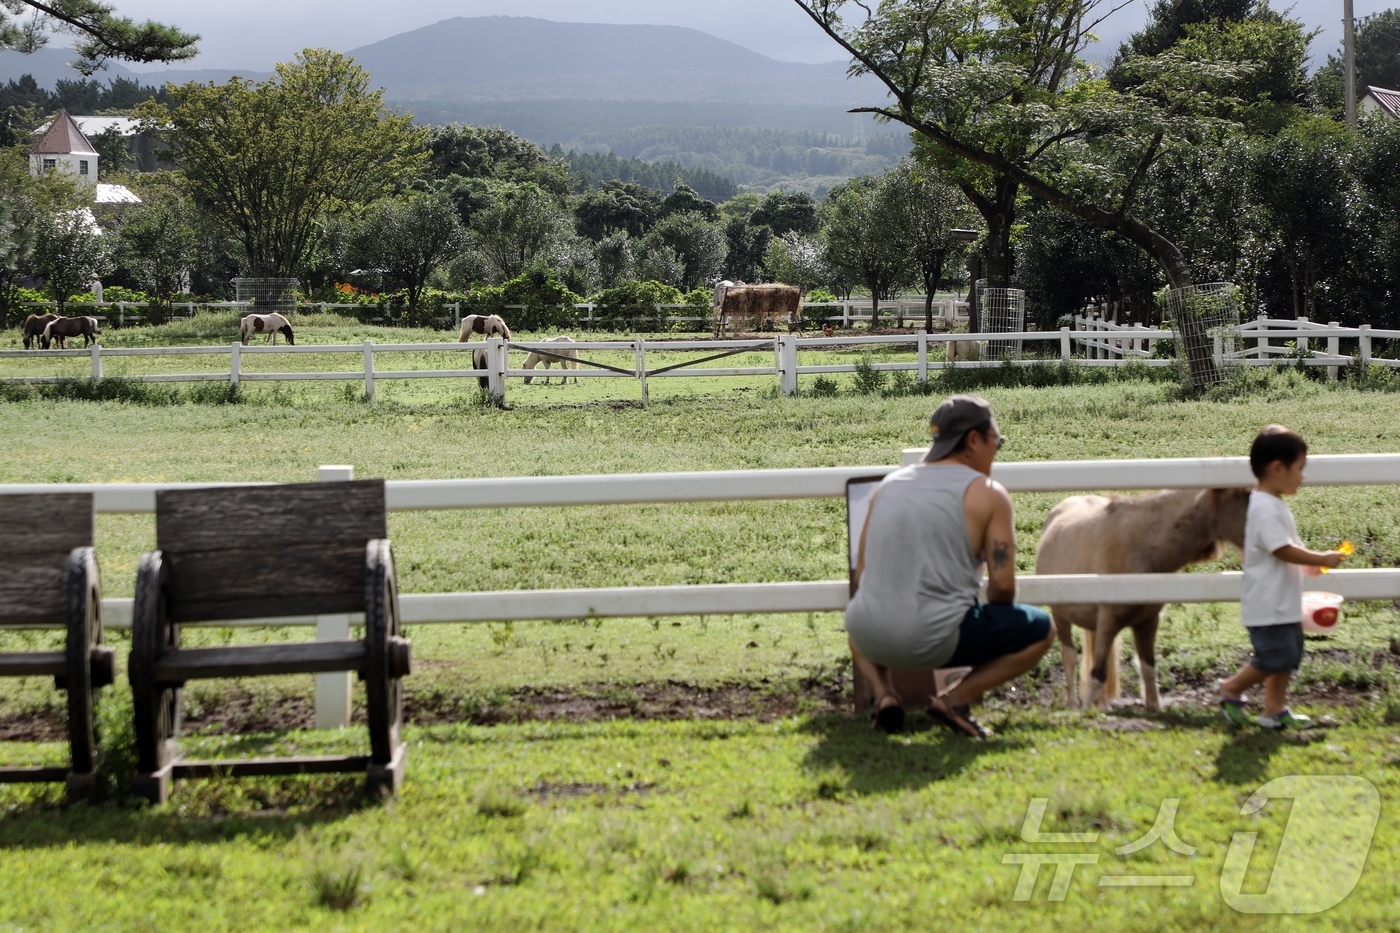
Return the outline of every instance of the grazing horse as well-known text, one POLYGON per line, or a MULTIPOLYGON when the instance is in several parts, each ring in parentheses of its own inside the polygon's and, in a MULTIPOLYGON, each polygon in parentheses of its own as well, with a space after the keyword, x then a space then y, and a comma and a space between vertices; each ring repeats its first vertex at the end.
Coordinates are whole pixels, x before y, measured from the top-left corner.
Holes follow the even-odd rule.
MULTIPOLYGON (((471 350, 472 362, 472 368, 479 371, 488 369, 488 354, 486 348, 471 350)), ((480 388, 485 389, 489 388, 489 378, 486 376, 477 376, 480 388)))
MULTIPOLYGON (((578 350, 571 347, 561 347, 558 352, 568 359, 558 359, 542 355, 535 351, 531 351, 526 357, 523 368, 529 370, 535 369, 538 364, 542 364, 544 369, 548 371, 552 363, 557 362, 560 368, 565 374, 561 378, 561 384, 566 384, 568 380, 567 371, 571 367, 575 372, 578 368, 578 350)), ((575 343, 572 337, 565 335, 547 338, 546 343, 559 343, 571 345, 575 343)), ((531 384, 534 376, 527 376, 523 378, 526 385, 531 384)), ((549 384, 550 378, 547 374, 543 380, 545 384, 549 384)), ((574 382, 577 383, 577 377, 574 375, 574 382)))
MULTIPOLYGON (((1092 574, 1173 573, 1191 564, 1216 559, 1227 542, 1242 548, 1249 489, 1169 490, 1149 496, 1074 496, 1058 504, 1046 518, 1036 558, 1036 574, 1092 574)), ((1123 628, 1132 628, 1145 706, 1151 712, 1160 708, 1156 674, 1155 641, 1162 605, 1111 604, 1050 606, 1060 641, 1069 707, 1076 708, 1074 626, 1085 629, 1084 668, 1081 676, 1085 705, 1106 708, 1109 700, 1119 694, 1116 639, 1123 628)))
POLYGON ((969 340, 957 340, 946 342, 946 359, 949 364, 959 361, 975 361, 980 360, 986 342, 969 340))
POLYGON ((251 337, 256 334, 265 335, 266 341, 275 344, 277 333, 283 334, 288 345, 295 345, 294 332, 286 317, 276 312, 267 314, 249 314, 241 319, 241 343, 247 346, 251 337))
POLYGON ((52 342, 57 342, 59 349, 66 349, 66 338, 80 336, 84 336, 84 348, 96 342, 96 335, 103 334, 96 318, 88 315, 68 318, 58 317, 46 325, 40 340, 42 349, 48 350, 52 342))
POLYGON ((52 313, 42 315, 30 314, 26 319, 23 325, 23 345, 26 350, 32 349, 35 344, 40 342, 45 329, 49 323, 59 319, 59 315, 52 313))
POLYGON ((487 338, 496 335, 508 341, 512 338, 510 331, 503 319, 498 315, 484 315, 474 314, 463 317, 459 335, 458 342, 467 342, 472 334, 480 334, 487 338))

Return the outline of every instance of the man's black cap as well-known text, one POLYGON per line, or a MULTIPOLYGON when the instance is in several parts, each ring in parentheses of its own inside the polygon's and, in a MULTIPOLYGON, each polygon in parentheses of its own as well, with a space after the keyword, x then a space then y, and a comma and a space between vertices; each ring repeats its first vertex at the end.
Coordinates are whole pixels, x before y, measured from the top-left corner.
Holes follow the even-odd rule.
POLYGON ((935 409, 930 419, 930 432, 934 440, 926 460, 935 461, 947 457, 959 443, 968 430, 987 428, 993 420, 993 412, 988 402, 980 397, 971 395, 956 395, 948 398, 935 409))

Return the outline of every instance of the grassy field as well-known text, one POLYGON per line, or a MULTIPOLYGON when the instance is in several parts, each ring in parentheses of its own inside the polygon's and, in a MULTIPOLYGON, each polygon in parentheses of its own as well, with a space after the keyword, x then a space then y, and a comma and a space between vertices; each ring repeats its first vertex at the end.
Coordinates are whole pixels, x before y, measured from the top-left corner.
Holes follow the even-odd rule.
MULTIPOLYGON (((837 614, 418 627, 409 693, 411 761, 404 796, 383 806, 362 804, 352 780, 317 778, 188 783, 158 810, 119 804, 59 810, 51 787, 0 788, 0 930, 373 929, 407 921, 422 929, 871 929, 942 925, 991 930, 1039 929, 1052 919, 1123 930, 1251 929, 1287 921, 1236 913, 1222 902, 1217 880, 1234 830, 1262 833, 1248 882, 1263 890, 1284 820, 1277 811, 1241 817, 1243 800, 1266 779, 1299 772, 1360 774, 1378 787, 1385 807, 1366 872, 1351 898, 1307 924, 1318 929, 1393 929, 1397 741, 1390 723, 1400 719, 1400 613, 1382 603, 1351 605, 1337 635, 1310 643, 1298 694, 1323 727, 1284 739, 1220 729, 1203 702, 1207 682, 1247 654, 1234 606, 1169 607, 1161 638, 1163 683, 1174 704, 1155 717, 1127 707, 1107 716, 1064 711, 1051 662, 988 702, 996 739, 979 746, 916 722, 906 736, 877 736, 848 715, 849 661, 837 614), (1054 849, 1020 842, 1019 827, 1031 797, 1052 799, 1044 830, 1098 830, 1064 902, 1047 903, 1048 868, 1031 903, 1013 901, 1018 869, 1004 855, 1054 849), (1180 797, 1177 834, 1200 850, 1189 860, 1156 846, 1125 859, 1112 851, 1150 828, 1162 797, 1180 797), (1190 889, 1099 889, 1099 875, 1149 870, 1195 876, 1190 889)), ((335 386, 253 387, 231 405, 154 392, 120 403, 32 397, 0 402, 0 481, 311 480, 318 464, 352 463, 361 477, 433 478, 897 463, 901 448, 922 444, 931 403, 963 382, 935 384, 933 396, 855 393, 847 376, 837 397, 780 398, 769 379, 653 381, 651 407, 634 405, 630 380, 511 388, 509 409, 479 405, 474 384, 408 382, 367 403, 335 386)), ((843 504, 815 501, 394 514, 390 522, 404 592, 843 578, 843 504)), ((1196 401, 1147 376, 1067 386, 980 389, 998 411, 1009 460, 1239 455, 1260 426, 1278 420, 1303 432, 1315 453, 1394 452, 1400 393, 1319 384, 1285 372, 1196 401)), ((192 754, 357 750, 364 735, 303 732, 311 717, 311 677, 200 684, 188 692, 192 754)), ((1359 546, 1352 566, 1395 566, 1400 555, 1400 488, 1306 489, 1293 504, 1304 541, 1322 547, 1347 536, 1359 546)), ((61 762, 59 694, 38 680, 0 682, 0 730, 9 762, 61 762)), ((138 555, 155 543, 149 516, 100 516, 98 543, 107 595, 130 595, 138 555)), ((1020 567, 1029 570, 1042 519, 1060 495, 1017 495, 1020 567)), ((227 342, 200 322, 110 333, 106 342, 227 342)), ((123 678, 103 706, 111 775, 121 774, 128 699, 123 678)), ((299 330, 303 342, 425 338, 344 324, 299 330)), ((191 631, 192 643, 301 638, 304 632, 191 631)), ((6 634, 0 650, 34 650, 54 635, 6 634)), ((1239 565, 1235 553, 1205 570, 1239 565)))

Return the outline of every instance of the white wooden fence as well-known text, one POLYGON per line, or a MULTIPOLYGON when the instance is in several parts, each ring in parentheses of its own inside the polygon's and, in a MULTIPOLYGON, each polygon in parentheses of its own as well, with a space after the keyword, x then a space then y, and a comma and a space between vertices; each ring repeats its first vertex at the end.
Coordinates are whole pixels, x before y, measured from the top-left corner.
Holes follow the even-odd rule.
MULTIPOLYGON (((849 478, 887 474, 893 466, 386 482, 387 510, 402 511, 819 498, 842 498, 849 478)), ((460 623, 521 620, 843 611, 849 598, 848 581, 829 581, 422 594, 402 594, 401 613, 405 624, 460 623)), ((1013 492, 1079 491, 1248 486, 1253 483, 1246 458, 1185 459, 1000 463, 992 475, 1013 492)), ((1064 575, 1019 577, 1018 599, 1032 603, 1134 603, 1235 601, 1240 597, 1241 574, 1064 575)), ((98 513, 153 513, 156 490, 229 485, 204 483, 125 483, 117 484, 0 484, 0 495, 66 491, 93 492, 98 513)), ((1306 481, 1307 486, 1400 485, 1400 454, 1311 456, 1306 481)), ((1306 587, 1340 593, 1351 600, 1400 598, 1400 569, 1336 570, 1324 578, 1311 578, 1306 587)), ((344 674, 322 674, 317 681, 318 727, 343 726, 349 718, 349 680, 344 674)), ((344 639, 356 616, 257 619, 242 624, 261 626, 316 626, 318 639, 344 639)), ((104 599, 104 622, 115 629, 131 627, 132 599, 104 599)), ((351 479, 352 467, 321 467, 321 480, 351 479)), ((905 450, 904 463, 918 462, 924 450, 905 450)))

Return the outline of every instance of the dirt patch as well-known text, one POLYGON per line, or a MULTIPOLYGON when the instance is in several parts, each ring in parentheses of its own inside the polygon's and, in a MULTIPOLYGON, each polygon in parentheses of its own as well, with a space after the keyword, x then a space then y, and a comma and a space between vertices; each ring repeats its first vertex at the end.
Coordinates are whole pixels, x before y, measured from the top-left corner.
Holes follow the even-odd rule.
POLYGON ((49 742, 68 741, 66 713, 56 710, 48 710, 43 712, 15 713, 0 717, 0 741, 31 742, 49 742))

